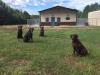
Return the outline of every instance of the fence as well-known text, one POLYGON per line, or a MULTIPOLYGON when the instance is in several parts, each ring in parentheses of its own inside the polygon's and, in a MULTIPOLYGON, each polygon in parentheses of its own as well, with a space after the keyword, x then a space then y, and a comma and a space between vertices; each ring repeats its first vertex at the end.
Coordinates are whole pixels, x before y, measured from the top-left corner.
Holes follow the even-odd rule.
MULTIPOLYGON (((77 18, 77 22, 76 26, 87 26, 85 25, 94 26, 100 26, 100 19, 98 18, 77 18)), ((30 25, 39 26, 40 24, 40 19, 38 18, 34 19, 29 19, 27 20, 27 24, 30 25)))
POLYGON ((34 26, 39 26, 40 24, 40 19, 38 18, 34 18, 36 19, 27 19, 27 25, 34 26))
POLYGON ((86 26, 86 23, 88 23, 88 19, 86 18, 77 18, 77 24, 75 25, 80 26, 86 26))

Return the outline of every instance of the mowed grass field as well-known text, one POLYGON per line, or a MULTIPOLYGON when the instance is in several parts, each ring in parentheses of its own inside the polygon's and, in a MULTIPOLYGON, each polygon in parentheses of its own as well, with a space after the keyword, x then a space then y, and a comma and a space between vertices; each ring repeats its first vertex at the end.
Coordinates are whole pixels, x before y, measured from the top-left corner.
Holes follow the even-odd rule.
MULTIPOLYGON (((45 37, 39 37, 39 29, 35 29, 35 30, 33 33, 33 43, 25 43, 21 40, 17 40, 16 37, 16 32, 17 32, 16 28, 10 28, 0 27, 0 75, 100 75, 100 27, 81 28, 66 28, 62 29, 52 28, 47 28, 45 31, 45 37), (78 34, 81 41, 89 51, 89 55, 85 57, 83 57, 73 56, 72 51, 73 53, 73 47, 72 49, 71 43, 70 34, 72 34, 74 33, 78 34)), ((26 32, 26 29, 24 29, 24 32, 26 32)))

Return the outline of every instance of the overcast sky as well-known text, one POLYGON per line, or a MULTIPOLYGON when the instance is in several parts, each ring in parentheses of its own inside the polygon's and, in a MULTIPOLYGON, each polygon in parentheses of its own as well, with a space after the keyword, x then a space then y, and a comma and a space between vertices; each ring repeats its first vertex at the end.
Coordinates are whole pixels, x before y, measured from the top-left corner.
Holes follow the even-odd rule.
POLYGON ((69 8, 78 9, 79 10, 83 10, 85 6, 96 2, 99 3, 100 3, 100 0, 1 0, 13 8, 23 10, 21 11, 26 11, 30 13, 31 14, 38 14, 38 11, 49 8, 55 6, 60 5, 58 6, 63 6, 69 8))

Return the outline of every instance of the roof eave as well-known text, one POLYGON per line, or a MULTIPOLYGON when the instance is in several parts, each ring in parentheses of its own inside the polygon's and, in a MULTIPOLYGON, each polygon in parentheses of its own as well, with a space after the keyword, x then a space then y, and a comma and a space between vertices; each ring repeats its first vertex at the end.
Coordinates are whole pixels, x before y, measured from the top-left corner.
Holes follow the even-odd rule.
MULTIPOLYGON (((62 7, 67 9, 68 9, 72 11, 75 11, 77 14, 78 10, 74 9, 69 9, 71 8, 62 7)), ((41 13, 53 8, 55 8, 53 7, 51 8, 50 8, 43 10, 39 11, 39 13, 41 13)), ((61 7, 63 6, 59 6, 61 7)), ((57 7, 57 6, 56 5, 56 7, 57 7)))

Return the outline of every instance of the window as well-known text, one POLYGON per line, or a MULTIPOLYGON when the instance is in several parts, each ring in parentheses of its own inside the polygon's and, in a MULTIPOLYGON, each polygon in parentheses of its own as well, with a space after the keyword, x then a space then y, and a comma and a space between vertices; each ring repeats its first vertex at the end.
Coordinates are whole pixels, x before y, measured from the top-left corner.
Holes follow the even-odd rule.
POLYGON ((49 22, 49 18, 46 18, 46 22, 48 23, 49 22))
POLYGON ((70 20, 70 17, 66 17, 66 20, 70 20))
POLYGON ((61 23, 61 20, 59 16, 57 19, 58 24, 60 21, 61 23))
POLYGON ((51 17, 51 22, 55 22, 55 17, 51 17))
POLYGON ((70 14, 68 13, 67 12, 66 19, 66 20, 70 20, 70 16, 69 18, 70 14))

